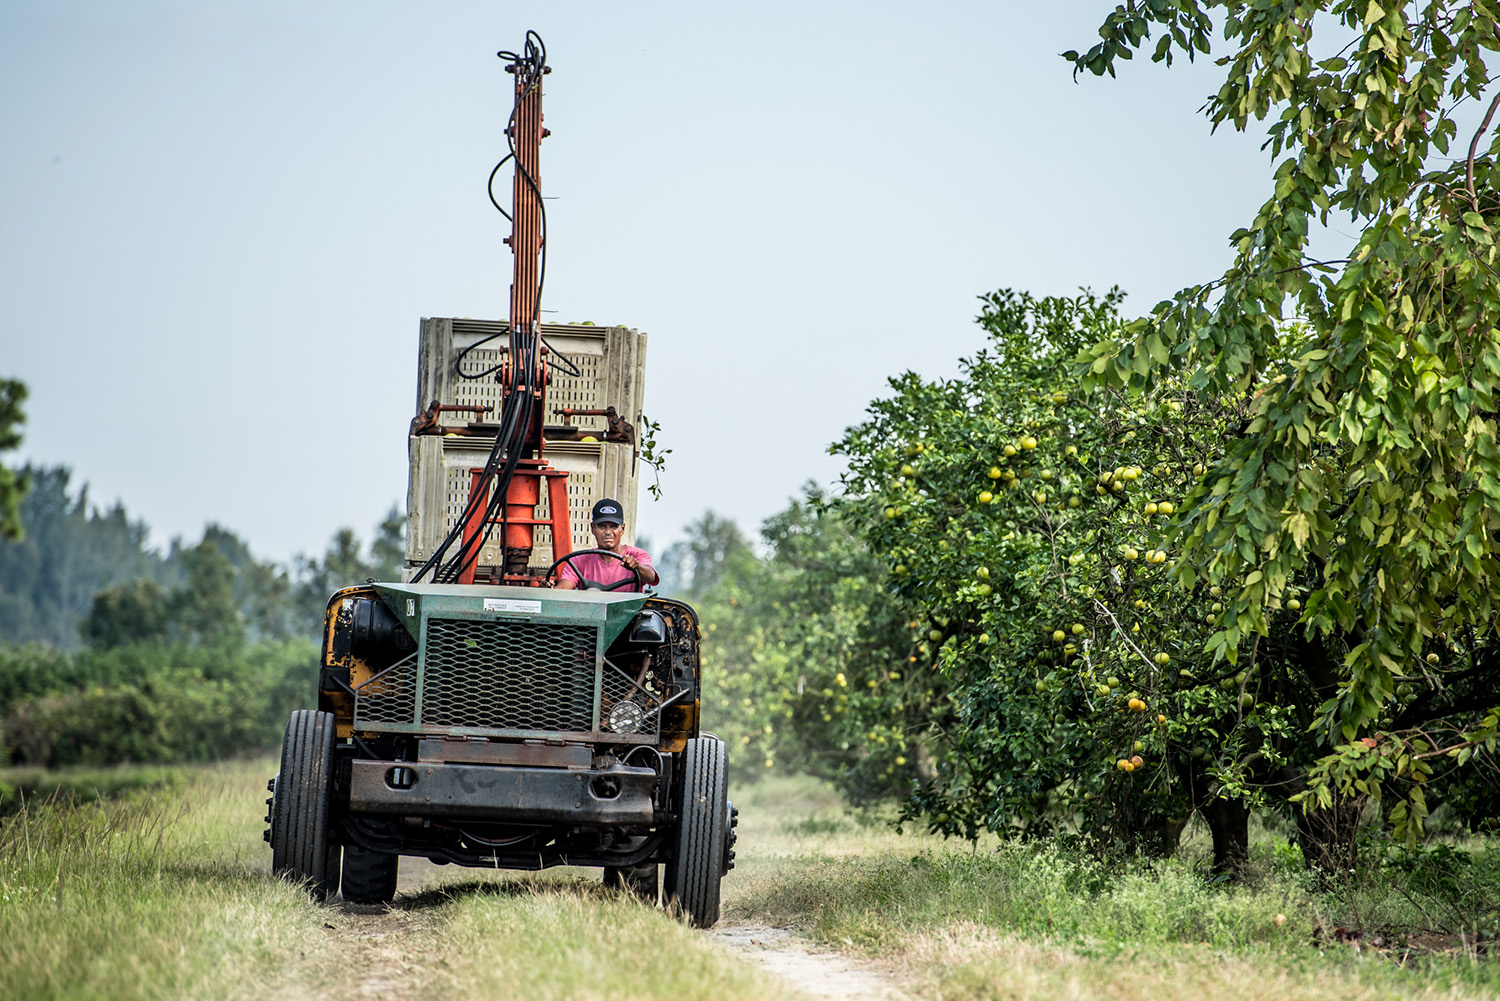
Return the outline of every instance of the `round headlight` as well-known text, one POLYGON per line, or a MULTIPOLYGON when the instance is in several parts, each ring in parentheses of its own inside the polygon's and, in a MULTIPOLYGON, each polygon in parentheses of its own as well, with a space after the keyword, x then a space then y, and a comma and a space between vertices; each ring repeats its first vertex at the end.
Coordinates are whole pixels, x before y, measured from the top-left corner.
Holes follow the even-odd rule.
POLYGON ((642 708, 632 701, 626 700, 615 703, 608 714, 608 723, 609 729, 617 733, 627 734, 636 732, 644 721, 645 714, 642 708))

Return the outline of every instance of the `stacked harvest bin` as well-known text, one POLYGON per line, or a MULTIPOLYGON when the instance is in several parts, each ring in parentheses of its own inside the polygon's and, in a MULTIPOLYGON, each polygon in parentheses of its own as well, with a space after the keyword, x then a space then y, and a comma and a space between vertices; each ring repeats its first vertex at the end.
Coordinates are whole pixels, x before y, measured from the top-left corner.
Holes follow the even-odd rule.
MULTIPOLYGON (((569 365, 552 361, 544 420, 549 426, 564 423, 556 411, 562 408, 591 409, 613 406, 622 418, 641 427, 647 335, 630 328, 583 325, 543 324, 542 337, 579 375, 569 373, 569 365)), ((483 467, 494 439, 427 435, 409 437, 407 576, 423 564, 455 524, 468 500, 472 469, 483 467)), ((480 379, 461 379, 454 368, 459 352, 496 333, 501 335, 471 351, 463 360, 464 371, 475 373, 499 364, 508 339, 506 322, 448 318, 424 318, 421 322, 416 410, 420 414, 434 399, 445 405, 490 406, 484 422, 496 422, 501 408, 501 387, 493 375, 480 379)), ((606 420, 602 417, 574 417, 571 422, 600 439, 596 442, 560 441, 547 443, 544 456, 554 467, 568 472, 568 498, 575 549, 593 547, 588 518, 593 504, 604 497, 616 498, 625 506, 625 542, 634 541, 638 471, 631 445, 603 442, 606 420)), ((538 526, 530 566, 545 567, 552 562, 551 528, 538 526)), ((480 553, 477 572, 482 578, 501 563, 501 545, 497 531, 480 553)), ((443 414, 443 424, 458 425, 474 419, 470 414, 443 414)), ((536 517, 550 517, 544 490, 536 517)))

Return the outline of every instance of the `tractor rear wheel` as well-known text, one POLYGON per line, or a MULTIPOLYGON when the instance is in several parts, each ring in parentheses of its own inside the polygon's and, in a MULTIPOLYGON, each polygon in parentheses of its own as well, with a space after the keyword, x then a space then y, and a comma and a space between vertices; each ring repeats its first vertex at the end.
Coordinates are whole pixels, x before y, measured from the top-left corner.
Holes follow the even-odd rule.
POLYGON ((605 868, 603 881, 604 885, 625 890, 654 906, 657 902, 658 890, 658 866, 654 863, 626 868, 605 868))
POLYGON ((707 928, 716 923, 720 913, 720 881, 725 871, 726 845, 729 829, 729 807, 727 799, 727 753, 724 743, 715 736, 703 736, 689 740, 681 756, 680 779, 682 793, 680 819, 674 840, 674 856, 665 868, 664 893, 668 906, 678 907, 696 927, 707 928))
MULTIPOLYGON (((625 890, 653 906, 657 903, 658 897, 659 867, 657 863, 644 863, 636 866, 618 867, 605 867, 603 871, 603 886, 625 890)), ((645 842, 645 837, 632 837, 625 842, 625 846, 632 850, 640 848, 645 842)))
POLYGON ((347 902, 363 904, 379 904, 391 901, 396 891, 400 856, 395 854, 370 851, 348 844, 343 851, 341 894, 347 902))
POLYGON ((281 767, 273 789, 271 841, 273 873, 307 885, 315 899, 326 900, 336 888, 338 880, 337 845, 330 842, 330 788, 333 776, 334 718, 330 713, 308 710, 293 711, 286 729, 281 758, 281 767))

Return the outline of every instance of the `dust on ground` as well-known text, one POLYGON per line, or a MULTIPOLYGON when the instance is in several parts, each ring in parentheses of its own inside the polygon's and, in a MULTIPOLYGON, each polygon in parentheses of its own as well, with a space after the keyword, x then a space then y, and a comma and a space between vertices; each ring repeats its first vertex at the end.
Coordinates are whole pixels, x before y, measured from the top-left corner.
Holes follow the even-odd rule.
POLYGON ((338 952, 342 959, 338 981, 330 986, 332 996, 370 1001, 413 1001, 430 995, 433 972, 423 964, 422 957, 428 952, 418 946, 425 932, 420 915, 399 909, 346 903, 332 908, 323 925, 328 935, 339 942, 338 952))

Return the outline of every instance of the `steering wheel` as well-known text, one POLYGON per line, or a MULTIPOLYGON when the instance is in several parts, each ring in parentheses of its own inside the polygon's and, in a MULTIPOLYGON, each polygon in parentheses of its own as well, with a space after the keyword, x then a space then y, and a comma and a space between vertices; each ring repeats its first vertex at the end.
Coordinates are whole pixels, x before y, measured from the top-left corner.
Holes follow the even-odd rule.
POLYGON ((552 580, 559 566, 566 563, 577 575, 581 589, 588 590, 614 591, 629 586, 640 586, 641 578, 638 570, 631 569, 632 577, 606 584, 588 579, 571 562, 574 558, 589 554, 595 554, 612 557, 623 562, 623 556, 615 551, 597 548, 576 550, 555 561, 549 568, 545 580, 552 580))

